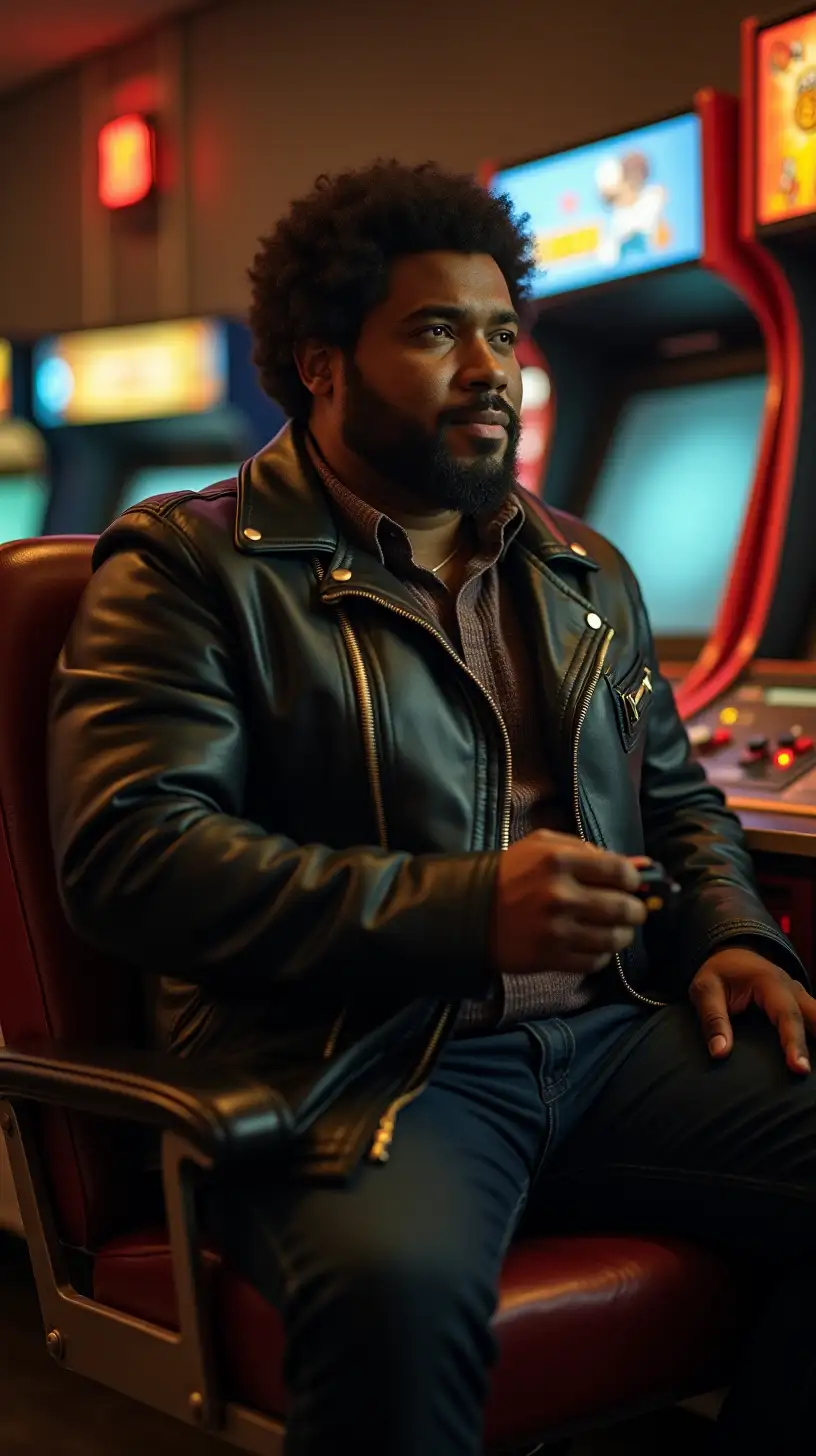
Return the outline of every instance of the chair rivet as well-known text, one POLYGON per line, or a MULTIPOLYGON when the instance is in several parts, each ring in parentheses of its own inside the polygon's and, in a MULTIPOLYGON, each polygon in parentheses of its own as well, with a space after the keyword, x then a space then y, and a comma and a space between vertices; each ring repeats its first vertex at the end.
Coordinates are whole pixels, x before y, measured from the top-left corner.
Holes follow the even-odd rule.
POLYGON ((46 1334, 46 1344, 47 1350, 53 1359, 60 1361, 64 1358, 65 1352, 65 1346, 63 1338, 59 1330, 53 1329, 46 1334))
POLYGON ((199 1421, 203 1420, 204 1408, 204 1402, 201 1393, 197 1391, 194 1391, 189 1394, 188 1404, 191 1414, 194 1420, 199 1421))
POLYGON ((4 1110, 0 1115, 0 1129, 4 1135, 8 1138, 12 1136, 14 1132, 14 1121, 10 1111, 4 1110))

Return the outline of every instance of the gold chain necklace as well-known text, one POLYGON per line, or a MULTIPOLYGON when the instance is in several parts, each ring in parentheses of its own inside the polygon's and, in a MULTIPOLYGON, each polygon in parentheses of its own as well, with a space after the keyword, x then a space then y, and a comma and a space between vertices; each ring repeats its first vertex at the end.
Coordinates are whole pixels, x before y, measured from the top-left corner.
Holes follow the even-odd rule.
POLYGON ((456 555, 460 545, 458 543, 447 557, 435 567, 429 569, 433 575, 437 575, 453 558, 456 555))

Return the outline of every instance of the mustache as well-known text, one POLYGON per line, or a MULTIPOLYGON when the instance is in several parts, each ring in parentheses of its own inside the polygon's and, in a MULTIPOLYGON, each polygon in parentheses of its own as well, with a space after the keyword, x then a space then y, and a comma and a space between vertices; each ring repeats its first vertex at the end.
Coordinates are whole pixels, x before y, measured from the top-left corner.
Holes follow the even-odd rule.
POLYGON ((493 412, 500 413, 508 417, 508 431, 513 434, 519 427, 519 418, 517 413, 506 399, 498 395, 474 396, 467 405, 441 412, 439 416, 439 426, 467 422, 475 412, 493 412))

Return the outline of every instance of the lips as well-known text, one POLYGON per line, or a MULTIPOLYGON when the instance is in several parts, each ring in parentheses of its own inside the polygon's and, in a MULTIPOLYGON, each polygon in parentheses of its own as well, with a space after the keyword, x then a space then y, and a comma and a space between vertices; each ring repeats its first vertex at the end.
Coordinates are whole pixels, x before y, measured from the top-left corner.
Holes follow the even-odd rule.
POLYGON ((483 410, 457 414, 451 422, 455 424, 466 426, 485 426, 506 429, 509 423, 509 416, 503 411, 483 410))

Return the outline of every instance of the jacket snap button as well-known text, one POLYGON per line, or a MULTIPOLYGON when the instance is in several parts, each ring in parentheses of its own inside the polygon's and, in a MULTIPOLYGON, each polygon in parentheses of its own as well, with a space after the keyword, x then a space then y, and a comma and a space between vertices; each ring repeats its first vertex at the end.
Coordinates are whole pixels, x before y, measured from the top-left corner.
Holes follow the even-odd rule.
POLYGON ((586 557, 588 554, 587 549, 579 543, 575 542, 570 544, 570 550, 575 554, 581 557, 586 557))
POLYGON ((350 580, 352 576, 352 572, 348 569, 344 568, 334 569, 330 574, 333 580, 340 582, 346 582, 350 580))
POLYGON ((590 629, 595 630, 599 629, 602 625, 602 618, 596 613, 592 612, 587 615, 586 620, 587 625, 590 629))
POLYGON ((249 527, 244 530, 244 537, 251 541, 261 541, 261 532, 254 528, 249 527))

